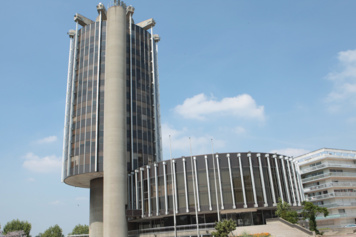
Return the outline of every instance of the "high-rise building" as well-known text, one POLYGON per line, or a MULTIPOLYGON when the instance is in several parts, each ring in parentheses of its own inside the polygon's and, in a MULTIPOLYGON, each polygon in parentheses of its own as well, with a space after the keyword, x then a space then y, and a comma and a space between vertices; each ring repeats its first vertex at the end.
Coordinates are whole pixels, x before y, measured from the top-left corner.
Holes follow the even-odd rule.
POLYGON ((319 229, 326 228, 337 228, 349 225, 354 226, 356 223, 356 151, 337 149, 322 148, 318 150, 299 156, 294 159, 298 167, 297 171, 300 173, 301 181, 306 201, 310 201, 319 206, 328 208, 330 214, 326 217, 321 215, 316 218, 319 229))
POLYGON ((79 14, 75 14, 76 29, 69 31, 70 44, 63 152, 63 182, 76 187, 90 188, 90 237, 139 236, 143 233, 164 232, 161 236, 167 236, 165 231, 180 230, 191 236, 189 231, 196 228, 199 233, 210 231, 220 217, 234 219, 238 226, 265 224, 267 218, 273 217, 279 197, 294 207, 300 206, 301 196, 299 180, 295 174, 295 167, 290 157, 276 154, 247 152, 243 153, 225 153, 193 156, 174 159, 167 161, 161 158, 161 147, 157 55, 158 36, 152 33, 155 21, 151 19, 135 24, 132 18, 134 8, 116 0, 107 10, 100 2, 97 7, 98 17, 94 21, 79 14))
POLYGON ((77 187, 90 188, 90 228, 91 236, 125 236, 127 229, 125 213, 127 201, 127 174, 140 167, 161 160, 161 144, 158 81, 157 48, 159 36, 152 33, 155 21, 151 19, 135 24, 133 18, 134 8, 123 3, 115 0, 107 10, 101 2, 97 6, 98 15, 95 21, 78 14, 74 15, 77 29, 69 31, 70 43, 65 118, 63 154, 63 165, 62 182, 77 187))

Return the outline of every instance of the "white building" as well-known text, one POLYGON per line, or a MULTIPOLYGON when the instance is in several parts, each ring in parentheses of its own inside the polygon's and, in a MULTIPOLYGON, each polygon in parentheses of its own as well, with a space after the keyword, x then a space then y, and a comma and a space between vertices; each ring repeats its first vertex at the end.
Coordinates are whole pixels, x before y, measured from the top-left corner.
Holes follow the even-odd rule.
POLYGON ((303 187, 305 201, 310 201, 320 206, 328 208, 330 214, 326 217, 320 216, 317 217, 317 223, 320 228, 326 227, 333 228, 343 227, 348 224, 356 224, 356 151, 336 149, 324 148, 317 150, 295 158, 294 160, 301 178, 301 182, 303 187))

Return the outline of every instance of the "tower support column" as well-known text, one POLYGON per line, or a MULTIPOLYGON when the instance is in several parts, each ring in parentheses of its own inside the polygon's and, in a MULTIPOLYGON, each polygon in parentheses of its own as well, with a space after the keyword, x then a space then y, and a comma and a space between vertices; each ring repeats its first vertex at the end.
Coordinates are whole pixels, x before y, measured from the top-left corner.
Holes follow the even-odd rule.
POLYGON ((90 214, 89 227, 89 231, 90 237, 103 237, 103 178, 98 178, 90 181, 90 214))
POLYGON ((105 159, 104 164, 104 236, 106 237, 123 236, 127 236, 127 228, 126 211, 127 197, 126 193, 127 187, 127 172, 126 147, 127 149, 126 136, 127 132, 126 127, 126 35, 126 9, 119 5, 109 8, 107 13, 106 44, 105 75, 104 116, 104 143, 103 147, 105 159))

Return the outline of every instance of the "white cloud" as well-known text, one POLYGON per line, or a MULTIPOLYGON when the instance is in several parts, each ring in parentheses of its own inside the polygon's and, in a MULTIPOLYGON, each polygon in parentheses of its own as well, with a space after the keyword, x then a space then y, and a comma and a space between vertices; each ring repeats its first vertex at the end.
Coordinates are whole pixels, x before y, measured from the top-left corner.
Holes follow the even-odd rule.
POLYGON ((210 115, 224 115, 226 116, 231 115, 235 117, 242 118, 249 118, 263 120, 265 116, 264 113, 264 106, 258 106, 255 101, 250 95, 246 94, 239 95, 235 97, 228 97, 224 98, 220 101, 218 101, 213 98, 208 98, 205 94, 201 93, 185 100, 182 105, 179 105, 174 108, 174 111, 185 118, 192 119, 204 120, 210 115))
POLYGON ((338 58, 340 70, 336 72, 332 72, 327 75, 327 79, 331 80, 334 83, 332 91, 328 95, 326 101, 330 103, 329 106, 330 111, 338 111, 342 107, 342 103, 351 104, 356 105, 356 50, 348 50, 346 51, 342 51, 338 53, 338 58))
POLYGON ((75 200, 78 201, 89 201, 89 198, 87 197, 76 197, 75 200))
POLYGON ((246 129, 242 127, 238 126, 240 127, 236 127, 232 130, 237 134, 240 135, 246 133, 246 129))
POLYGON ((61 158, 54 156, 54 155, 41 158, 38 156, 32 153, 27 153, 24 157, 25 161, 23 163, 23 167, 31 171, 41 173, 49 173, 54 171, 60 171, 61 169, 61 158))
MULTIPOLYGON (((190 155, 190 143, 191 143, 193 155, 206 153, 210 154, 212 150, 211 145, 211 140, 212 136, 208 135, 200 136, 191 136, 188 129, 177 130, 171 127, 167 124, 162 124, 162 137, 163 147, 165 151, 168 151, 162 159, 169 159, 170 141, 171 140, 172 158, 178 158, 176 154, 188 156, 190 155), (171 136, 171 139, 168 138, 171 136), (189 139, 190 136, 190 141, 189 139)), ((214 140, 214 148, 221 148, 225 146, 225 142, 221 140, 214 140)))
POLYGON ((50 137, 46 137, 42 139, 36 141, 36 143, 41 144, 46 144, 51 143, 57 141, 57 136, 48 136, 50 137))
POLYGON ((30 177, 25 180, 28 182, 35 182, 35 179, 31 177, 30 177))
POLYGON ((55 206, 63 204, 62 203, 62 202, 58 200, 56 200, 49 203, 51 205, 55 205, 55 206))
POLYGON ((278 149, 270 151, 270 153, 275 153, 283 155, 291 156, 296 157, 307 153, 311 151, 305 149, 291 148, 286 148, 284 149, 278 149))

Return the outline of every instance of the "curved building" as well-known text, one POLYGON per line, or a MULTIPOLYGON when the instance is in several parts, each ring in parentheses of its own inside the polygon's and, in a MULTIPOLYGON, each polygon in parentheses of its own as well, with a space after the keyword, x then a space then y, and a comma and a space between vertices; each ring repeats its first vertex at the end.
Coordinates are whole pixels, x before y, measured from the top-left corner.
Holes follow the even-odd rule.
POLYGON ((132 17, 135 9, 131 6, 126 6, 123 2, 114 0, 108 10, 100 2, 97 7, 98 15, 95 21, 78 14, 75 15, 76 29, 69 32, 70 40, 70 47, 68 72, 63 151, 63 163, 62 182, 77 187, 90 188, 90 226, 91 236, 126 236, 126 220, 125 212, 127 203, 127 173, 140 167, 161 160, 161 144, 158 81, 157 48, 160 36, 152 34, 155 22, 152 18, 142 22, 135 24, 132 17), (121 220, 122 226, 117 225, 117 220, 121 220))
POLYGON ((273 216, 279 198, 293 206, 300 206, 302 197, 300 186, 292 158, 276 154, 247 152, 249 153, 221 153, 213 155, 203 155, 167 160, 141 167, 128 175, 129 185, 129 209, 127 213, 131 234, 150 231, 155 232, 160 229, 165 229, 173 226, 173 213, 175 209, 177 225, 185 228, 196 223, 196 213, 198 217, 199 224, 203 227, 207 225, 213 226, 218 219, 218 214, 224 218, 233 218, 240 225, 265 224, 265 219, 273 216))

